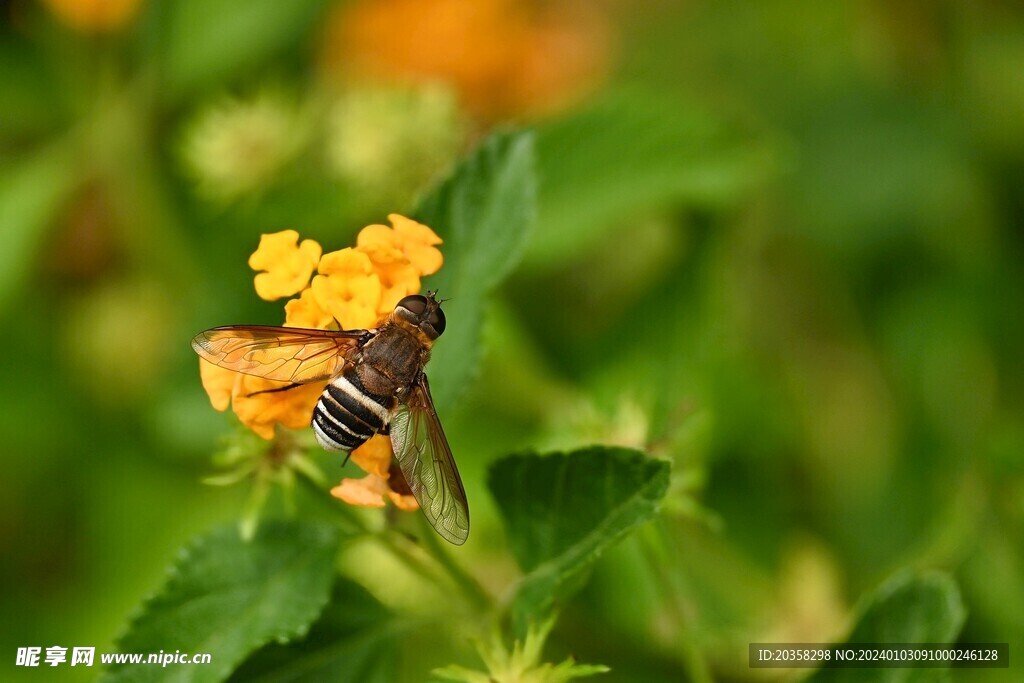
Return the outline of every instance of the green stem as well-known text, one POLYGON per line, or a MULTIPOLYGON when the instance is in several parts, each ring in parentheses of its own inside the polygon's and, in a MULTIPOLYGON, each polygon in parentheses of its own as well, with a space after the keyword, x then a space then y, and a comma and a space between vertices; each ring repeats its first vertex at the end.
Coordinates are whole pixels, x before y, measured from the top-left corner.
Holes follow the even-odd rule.
POLYGON ((473 575, 467 571, 453 559, 446 548, 442 546, 435 531, 429 525, 424 517, 420 514, 420 524, 423 531, 421 536, 424 548, 439 565, 446 569, 453 583, 457 585, 469 603, 480 612, 486 613, 493 608, 494 602, 492 597, 473 575))
POLYGON ((351 535, 370 535, 374 533, 367 528, 363 520, 346 505, 338 505, 336 500, 324 494, 324 490, 314 482, 304 476, 297 479, 311 492, 309 498, 322 508, 331 520, 345 533, 351 535))
MULTIPOLYGON (((448 590, 453 584, 472 608, 482 614, 490 612, 493 606, 493 600, 477 579, 455 562, 438 540, 435 532, 419 514, 423 526, 422 543, 414 543, 401 533, 394 531, 379 532, 369 529, 364 522, 345 505, 330 505, 333 516, 341 522, 344 530, 350 534, 370 536, 380 542, 388 551, 414 574, 443 590, 448 590)), ((329 502, 323 495, 323 491, 312 482, 304 477, 299 477, 301 481, 314 490, 314 498, 320 501, 329 502)))
POLYGON ((414 544, 405 537, 395 532, 386 531, 374 535, 387 549, 411 571, 429 582, 442 589, 447 588, 448 576, 437 571, 436 567, 432 567, 420 557, 417 557, 415 551, 419 546, 414 544))
POLYGON ((343 531, 353 536, 361 536, 372 537, 383 545, 390 553, 413 573, 429 583, 445 588, 449 577, 430 567, 421 557, 417 557, 414 551, 415 546, 404 537, 397 533, 388 531, 377 531, 369 529, 361 518, 346 505, 337 504, 332 498, 325 498, 323 489, 317 486, 311 481, 303 477, 301 481, 313 491, 313 499, 324 504, 343 531))
POLYGON ((710 669, 703 655, 691 636, 683 598, 685 592, 680 584, 677 571, 672 571, 674 564, 673 559, 665 551, 668 541, 663 524, 658 520, 646 528, 642 529, 638 535, 649 568, 661 585, 661 592, 669 598, 665 601, 675 622, 679 658, 691 681, 695 683, 712 683, 713 679, 710 669))

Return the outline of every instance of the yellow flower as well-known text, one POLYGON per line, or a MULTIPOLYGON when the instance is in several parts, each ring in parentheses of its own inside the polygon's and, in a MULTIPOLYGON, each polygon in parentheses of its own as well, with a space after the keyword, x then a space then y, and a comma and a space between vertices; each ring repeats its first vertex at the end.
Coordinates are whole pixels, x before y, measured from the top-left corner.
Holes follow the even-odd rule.
MULTIPOLYGON (((392 311, 399 297, 420 292, 420 276, 435 273, 444 261, 436 246, 442 241, 429 227, 394 213, 388 217, 393 227, 374 225, 365 227, 357 236, 357 246, 322 254, 322 247, 312 239, 299 242, 299 233, 289 230, 263 236, 248 265, 260 272, 253 281, 260 297, 270 300, 299 294, 285 304, 285 326, 324 329, 366 329, 375 327, 392 311)), ((264 439, 274 439, 277 424, 290 429, 308 428, 315 405, 326 383, 312 383, 282 391, 283 383, 241 374, 200 361, 200 378, 214 408, 223 411, 231 407, 243 424, 264 439)), ((378 434, 352 452, 352 460, 368 474, 360 479, 346 478, 330 492, 348 504, 379 507, 389 500, 402 510, 418 510, 418 505, 393 458, 389 437, 378 434)))
POLYGON ((200 372, 201 380, 215 410, 223 411, 231 406, 241 422, 258 435, 268 440, 273 438, 275 426, 278 422, 289 429, 300 429, 308 426, 314 406, 326 383, 312 383, 281 392, 266 392, 281 387, 281 383, 227 370, 200 359, 200 372))
POLYGON ((85 32, 100 32, 119 29, 129 23, 137 14, 141 1, 137 0, 44 0, 50 11, 64 23, 77 30, 85 32))
POLYGON ((350 247, 323 255, 318 270, 320 274, 313 278, 312 291, 317 303, 340 323, 342 329, 363 329, 373 327, 380 317, 378 310, 383 285, 375 273, 370 258, 364 253, 350 247))
POLYGON ((339 485, 331 489, 331 495, 351 505, 365 507, 384 507, 386 498, 402 511, 414 511, 418 509, 418 505, 414 497, 397 493, 391 490, 388 484, 388 480, 376 475, 371 474, 359 479, 344 478, 339 485))
POLYGON ((286 319, 285 326, 306 328, 327 329, 337 326, 335 318, 322 308, 318 303, 312 289, 308 288, 303 290, 300 296, 287 302, 285 306, 286 319))
POLYGON ((251 256, 248 263, 251 268, 261 272, 256 275, 254 281, 257 294, 265 300, 270 301, 296 294, 305 288, 321 257, 322 249, 318 243, 313 240, 308 239, 298 244, 299 234, 293 230, 286 230, 276 233, 262 235, 258 249, 251 256))
POLYGON ((352 451, 351 460, 368 474, 374 474, 386 479, 389 475, 392 458, 392 450, 389 437, 378 434, 372 437, 361 446, 352 451))
POLYGON ((390 313, 401 298, 420 291, 420 276, 432 274, 439 269, 443 261, 441 253, 434 245, 441 243, 441 239, 428 227, 398 214, 389 214, 389 219, 394 228, 376 224, 365 227, 357 237, 357 249, 369 256, 373 269, 383 288, 378 308, 380 315, 390 313))
POLYGON ((360 251, 368 256, 376 276, 381 284, 382 289, 378 305, 378 313, 382 315, 392 310, 399 300, 409 294, 420 291, 420 280, 418 271, 413 267, 400 251, 381 243, 376 243, 357 247, 360 251))
POLYGON ((230 405, 235 386, 242 375, 233 371, 222 368, 204 360, 200 359, 199 363, 201 381, 213 407, 217 410, 222 412, 226 410, 230 405))
POLYGON ((443 242, 429 227, 398 214, 389 214, 388 218, 394 229, 388 232, 386 226, 372 225, 363 229, 357 239, 359 247, 379 242, 390 245, 400 251, 420 275, 429 275, 434 273, 442 266, 443 260, 441 252, 434 246, 443 242))
POLYGON ((314 383, 302 385, 286 391, 274 392, 266 391, 281 388, 281 383, 243 374, 232 395, 233 408, 240 421, 262 437, 269 440, 273 438, 275 426, 277 422, 290 429, 300 429, 308 427, 312 413, 318 399, 326 383, 314 383))

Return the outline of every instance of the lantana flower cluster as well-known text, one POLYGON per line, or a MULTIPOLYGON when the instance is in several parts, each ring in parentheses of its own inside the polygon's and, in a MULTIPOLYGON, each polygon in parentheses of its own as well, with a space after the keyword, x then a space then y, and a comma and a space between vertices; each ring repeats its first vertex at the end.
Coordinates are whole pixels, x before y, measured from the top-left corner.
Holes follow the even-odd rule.
MULTIPOLYGON (((437 272, 444 260, 437 246, 442 241, 429 227, 400 215, 390 214, 390 226, 375 224, 361 229, 354 246, 324 254, 321 245, 312 239, 300 240, 297 231, 289 230, 263 235, 248 263, 256 272, 254 283, 257 294, 267 302, 292 297, 285 303, 285 326, 324 329, 371 329, 391 313, 400 298, 420 292, 421 277, 437 272)), ((201 380, 214 408, 223 412, 230 406, 244 425, 264 439, 274 439, 277 424, 290 429, 308 428, 316 402, 327 383, 315 382, 284 391, 267 392, 282 387, 282 383, 225 369, 200 360, 201 380)), ((389 438, 377 434, 351 454, 352 460, 368 474, 363 479, 345 479, 331 493, 351 504, 375 507, 384 506, 384 496, 403 509, 416 509, 416 502, 403 484, 388 485, 392 475, 392 454, 389 438)))

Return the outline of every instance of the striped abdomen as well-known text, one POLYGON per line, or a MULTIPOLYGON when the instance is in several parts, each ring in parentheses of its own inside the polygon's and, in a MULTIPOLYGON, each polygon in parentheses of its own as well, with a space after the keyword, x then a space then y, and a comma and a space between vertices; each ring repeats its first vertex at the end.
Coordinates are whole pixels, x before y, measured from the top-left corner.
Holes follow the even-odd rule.
POLYGON ((366 390, 359 378, 355 367, 350 367, 325 388, 314 410, 312 424, 317 440, 325 450, 333 451, 354 449, 387 426, 396 400, 392 397, 378 395, 366 390))

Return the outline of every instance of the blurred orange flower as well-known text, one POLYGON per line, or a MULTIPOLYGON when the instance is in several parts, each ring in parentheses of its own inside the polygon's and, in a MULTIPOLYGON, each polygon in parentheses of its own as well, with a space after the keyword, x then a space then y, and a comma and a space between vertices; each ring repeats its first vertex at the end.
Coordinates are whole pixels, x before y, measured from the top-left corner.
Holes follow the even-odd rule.
MULTIPOLYGON (((442 240, 428 227, 395 213, 389 216, 392 226, 368 225, 357 235, 357 246, 323 254, 320 244, 309 239, 300 242, 297 231, 287 230, 262 236, 259 246, 249 259, 249 266, 258 271, 253 282, 258 295, 268 300, 299 294, 285 303, 285 326, 325 329, 362 329, 376 327, 392 310, 400 297, 420 292, 420 277, 436 272, 444 261, 437 246, 442 240)), ((307 428, 316 403, 326 383, 312 383, 284 391, 272 391, 285 385, 257 377, 233 372, 200 360, 200 378, 214 408, 222 412, 231 407, 241 422, 264 439, 273 439, 278 424, 290 429, 307 428)), ((386 497, 403 510, 416 509, 416 503, 393 463, 389 438, 377 435, 352 452, 352 460, 369 474, 361 479, 346 479, 331 493, 353 505, 382 506, 386 497), (389 485, 389 481, 398 487, 398 493, 389 485)))
POLYGON ((322 57, 327 72, 358 78, 447 83, 458 89, 465 106, 483 119, 496 119, 512 115, 540 113, 569 104, 594 86, 607 70, 609 34, 606 23, 590 4, 561 2, 543 4, 517 0, 362 0, 340 6, 328 20, 322 57))
POLYGON ((137 14, 142 0, 43 0, 43 2, 60 21, 77 30, 84 32, 99 32, 116 30, 131 22, 137 14))

